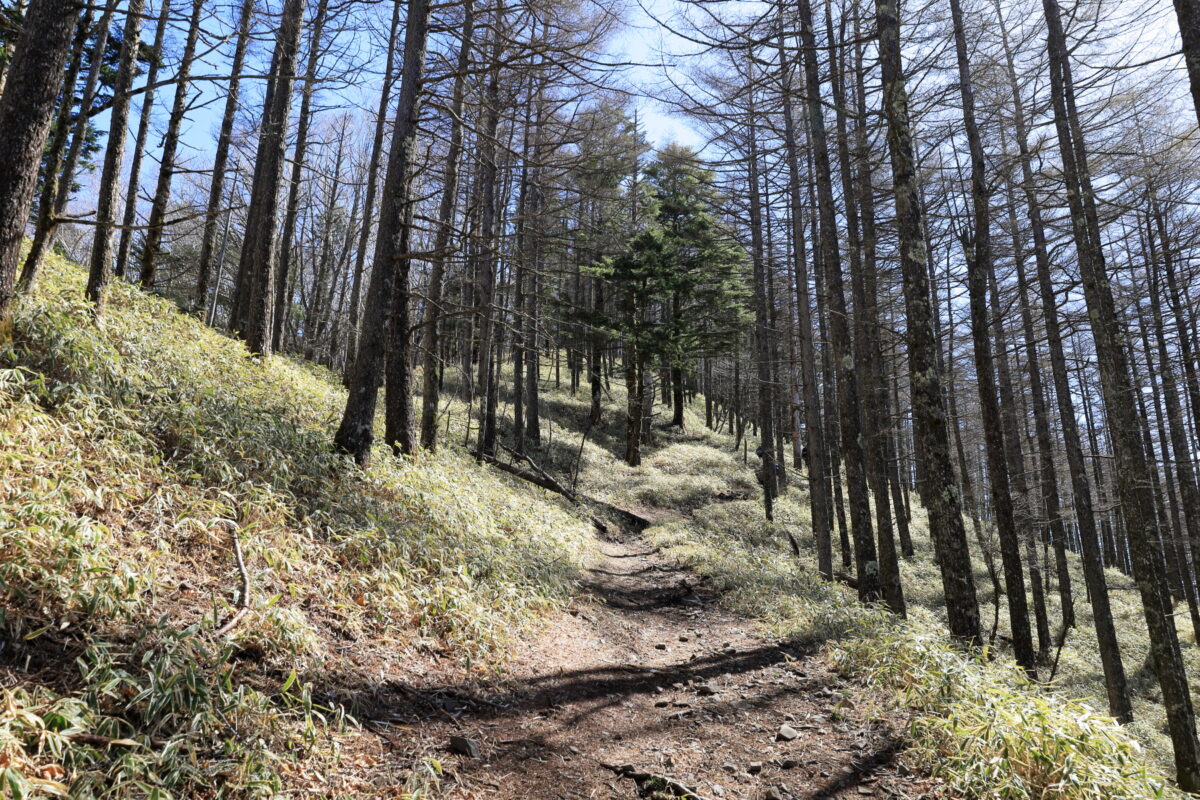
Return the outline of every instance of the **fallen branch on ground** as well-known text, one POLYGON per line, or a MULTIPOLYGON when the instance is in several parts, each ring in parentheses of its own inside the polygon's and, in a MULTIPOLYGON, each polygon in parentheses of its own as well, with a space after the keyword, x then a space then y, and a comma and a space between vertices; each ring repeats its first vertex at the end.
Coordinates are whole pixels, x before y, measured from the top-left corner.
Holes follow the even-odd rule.
POLYGON ((576 503, 578 499, 577 495, 564 487, 543 472, 538 473, 529 471, 502 461, 493 456, 486 455, 478 451, 472 451, 472 455, 484 462, 514 476, 535 484, 543 488, 561 495, 576 503))
POLYGON ((619 776, 631 779, 637 784, 640 792, 644 793, 655 790, 664 790, 687 800, 708 800, 705 796, 701 795, 673 778, 635 769, 630 765, 617 765, 602 762, 602 766, 614 772, 619 776))
POLYGON ((214 631, 213 635, 218 638, 224 636, 234 629, 249 611, 250 580, 246 568, 242 549, 236 523, 229 520, 225 520, 230 530, 235 558, 240 577, 240 589, 236 610, 214 631))
POLYGON ((1047 685, 1053 683, 1058 670, 1061 654, 1065 645, 1066 641, 1071 630, 1071 626, 1064 626, 1061 631, 1057 647, 1050 674, 1046 681, 1047 685))
MULTIPOLYGON (((651 525, 651 520, 629 511, 599 500, 569 490, 542 469, 527 456, 516 454, 537 471, 531 471, 505 462, 495 457, 484 454, 477 450, 471 450, 472 456, 506 473, 558 494, 577 504, 586 505, 603 513, 617 518, 620 524, 635 531, 640 532, 651 525)), ((608 527, 601 518, 593 515, 590 520, 600 530, 607 531, 608 527)))
POLYGON ((554 490, 576 503, 578 496, 573 489, 568 489, 551 476, 525 453, 517 453, 512 449, 501 443, 500 447, 514 457, 524 461, 539 476, 548 484, 558 487, 554 490))
POLYGON ((125 747, 143 747, 148 745, 154 748, 161 749, 169 743, 165 740, 157 739, 151 739, 146 743, 126 738, 114 738, 86 732, 66 734, 66 738, 73 742, 98 747, 120 746, 125 747))
POLYGON ((839 571, 834 573, 834 579, 854 589, 858 589, 859 585, 859 582, 856 576, 853 576, 841 571, 839 571))

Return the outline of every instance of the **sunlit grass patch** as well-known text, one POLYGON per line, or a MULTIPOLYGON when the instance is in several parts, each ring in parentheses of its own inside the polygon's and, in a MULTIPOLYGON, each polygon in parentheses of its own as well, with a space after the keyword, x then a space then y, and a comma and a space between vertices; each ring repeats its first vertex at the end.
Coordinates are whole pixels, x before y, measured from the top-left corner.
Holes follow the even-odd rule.
MULTIPOLYGON (((0 352, 0 601, 5 683, 23 686, 0 701, 0 765, 8 791, 51 795, 63 785, 74 797, 272 796, 301 774, 321 774, 337 758, 341 713, 314 700, 312 685, 358 669, 339 642, 397 675, 431 658, 464 676, 491 673, 503 665, 512 639, 569 598, 592 531, 562 500, 482 466, 455 447, 401 461, 380 449, 365 472, 333 452, 329 443, 345 397, 336 375, 286 358, 250 358, 241 344, 178 312, 171 304, 119 283, 98 326, 83 298, 83 273, 51 257, 36 295, 19 302, 12 344, 0 352), (248 612, 222 641, 210 633, 238 607, 241 579, 233 552, 236 531, 249 581, 248 612), (89 735, 133 742, 108 747, 89 735)), ((414 796, 430 789, 436 775, 417 764, 403 786, 379 789, 414 796)), ((361 797, 352 786, 329 792, 361 797)))
MULTIPOLYGON (((919 506, 914 508, 913 527, 919 553, 901 566, 909 605, 909 619, 903 623, 879 610, 861 606, 850 589, 818 578, 805 493, 795 487, 777 501, 775 523, 764 520, 760 498, 709 506, 649 528, 648 538, 710 578, 732 608, 762 620, 774 634, 795 641, 824 643, 834 663, 849 676, 882 691, 912 713, 906 757, 914 766, 944 779, 957 794, 977 798, 1089 800, 1105 797, 1134 800, 1181 796, 1164 780, 1160 759, 1171 751, 1156 747, 1157 758, 1141 747, 1139 739, 1161 745, 1163 734, 1153 723, 1163 712, 1145 697, 1134 706, 1142 721, 1132 729, 1123 729, 1096 708, 1094 696, 1103 698, 1085 597, 1077 601, 1081 627, 1071 633, 1060 664, 1061 680, 1052 690, 1030 684, 1005 652, 989 663, 969 656, 948 644, 940 582, 919 506), (791 554, 788 530, 803 544, 801 558, 791 554)), ((1122 606, 1117 609, 1127 647, 1126 663, 1131 675, 1138 671, 1141 641, 1133 611, 1122 606)), ((980 564, 977 582, 988 628, 993 604, 980 564)), ((1007 633, 1007 617, 1001 600, 1000 631, 1007 633)))
POLYGON ((908 758, 968 796, 1022 800, 1033 798, 1087 799, 1180 797, 1149 762, 1138 742, 1111 719, 1086 703, 1030 686, 1014 666, 1006 662, 984 664, 947 645, 943 632, 927 622, 897 627, 876 637, 852 639, 834 648, 835 661, 845 670, 893 693, 915 713, 911 723, 908 758))

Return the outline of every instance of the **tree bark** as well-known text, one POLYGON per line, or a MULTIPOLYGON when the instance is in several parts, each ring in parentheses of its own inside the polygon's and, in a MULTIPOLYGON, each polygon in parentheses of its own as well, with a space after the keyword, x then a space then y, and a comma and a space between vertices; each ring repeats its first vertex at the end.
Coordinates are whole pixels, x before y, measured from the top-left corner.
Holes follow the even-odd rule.
MULTIPOLYGON (((217 142, 210 185, 200 252, 197 281, 193 303, 193 313, 203 313, 206 308, 213 262, 216 248, 218 223, 225 192, 225 177, 232 140, 233 128, 239 102, 242 69, 249 40, 255 0, 243 0, 238 23, 234 50, 231 61, 229 81, 226 90, 226 100, 217 142)), ((212 288, 219 294, 220 287, 218 281, 212 288)))
MULTIPOLYGON (((819 244, 829 302, 830 343, 838 370, 837 379, 841 449, 846 469, 846 478, 859 598, 865 602, 878 601, 882 596, 881 576, 872 523, 861 427, 861 406, 850 336, 849 319, 841 268, 831 166, 824 122, 812 11, 809 0, 799 0, 798 7, 810 133, 814 162, 820 226, 819 244)), ((898 596, 898 574, 889 595, 883 599, 895 613, 903 614, 903 598, 898 596)))
POLYGON ((908 358, 916 443, 916 457, 921 463, 921 495, 926 507, 932 536, 936 538, 951 635, 963 642, 977 647, 981 642, 978 604, 959 497, 955 486, 937 350, 921 211, 901 51, 898 0, 876 0, 876 17, 883 82, 883 105, 888 124, 888 141, 892 167, 907 323, 908 358))
POLYGON ((1057 0, 1042 0, 1048 28, 1048 47, 1053 105, 1075 245, 1096 352, 1114 454, 1117 482, 1135 576, 1144 610, 1150 641, 1152 658, 1162 692, 1180 788, 1186 791, 1200 791, 1200 743, 1197 739, 1193 707, 1174 621, 1171 598, 1162 570, 1163 557, 1159 548, 1149 468, 1142 450, 1126 352, 1099 237, 1099 226, 1088 169, 1086 151, 1074 105, 1074 91, 1067 47, 1057 0))
POLYGON ((140 187, 141 165, 151 124, 151 114, 154 104, 159 70, 162 63, 163 43, 170 14, 170 0, 163 0, 159 13, 146 78, 146 88, 143 93, 138 125, 130 167, 122 229, 120 233, 116 259, 115 274, 124 277, 132 245, 140 187))
POLYGON ((1020 426, 1017 413, 1019 401, 1014 387, 1008 360, 1008 337, 1001 310, 1004 306, 995 277, 994 263, 989 268, 987 277, 991 293, 992 325, 997 350, 996 359, 1001 409, 1001 425, 1004 444, 1004 455, 1011 483, 1015 518, 1019 543, 1024 546, 1026 563, 1029 573, 1039 657, 1044 660, 1049 657, 1052 644, 1039 563, 1036 554, 1032 509, 1021 442, 1020 426))
POLYGON ((438 378, 438 360, 441 337, 441 327, 438 316, 444 312, 443 299, 446 261, 452 237, 459 184, 459 175, 463 141, 463 115, 467 73, 470 63, 474 31, 475 9, 474 0, 467 0, 459 48, 450 109, 451 125, 449 144, 445 160, 446 165, 438 214, 438 225, 430 267, 429 285, 427 290, 422 379, 422 407, 420 441, 422 447, 431 450, 436 448, 437 413, 440 402, 440 382, 438 378))
POLYGON ((0 343, 9 341, 14 284, 25 227, 31 208, 41 156, 48 136, 72 38, 82 8, 76 0, 31 0, 7 75, 3 94, 0 98, 0 343))
POLYGON ((363 205, 362 220, 357 246, 350 292, 345 381, 349 383, 351 370, 355 361, 360 333, 360 314, 362 285, 376 199, 380 161, 382 156, 388 111, 392 87, 395 80, 395 51, 401 17, 401 5, 394 2, 382 85, 376 117, 376 121, 367 171, 366 194, 363 205))
POLYGON ((853 347, 855 370, 861 377, 862 400, 861 425, 866 476, 874 498, 875 518, 878 540, 879 572, 883 596, 889 609, 900 617, 906 616, 906 606, 901 581, 887 470, 887 444, 888 394, 883 375, 883 359, 878 336, 879 329, 877 288, 876 237, 871 179, 871 163, 866 146, 865 115, 858 121, 856 159, 852 162, 846 119, 847 102, 842 84, 844 71, 838 65, 839 58, 831 54, 834 38, 830 5, 826 3, 826 24, 830 44, 831 82, 836 115, 837 143, 847 234, 852 292, 855 310, 853 347))
MULTIPOLYGON (((81 112, 76 116, 67 156, 62 165, 54 211, 56 217, 62 216, 66 211, 74 189, 73 182, 87 139, 92 109, 105 67, 107 44, 119 0, 108 0, 104 8, 93 45, 90 65, 80 103, 81 112)), ((48 238, 46 249, 52 249, 54 244, 53 238, 48 238)))
POLYGON ((109 136, 100 179, 100 186, 86 295, 94 305, 94 312, 97 317, 102 313, 108 287, 112 274, 112 235, 119 189, 119 181, 125 148, 125 136, 117 133, 125 131, 128 125, 131 89, 136 70, 136 61, 139 48, 144 0, 129 0, 116 77, 113 87, 113 102, 110 113, 110 129, 115 134, 109 136))
POLYGON ((1037 283, 1051 364, 1051 372, 1072 488, 1073 504, 1080 540, 1084 577, 1090 601, 1104 675, 1110 713, 1121 722, 1133 721, 1126 677, 1112 615, 1097 524, 1067 365, 1062 330, 1052 278, 1048 244, 1039 200, 1036 193, 1022 98, 1017 81, 1017 74, 1001 8, 998 1, 995 6, 1005 52, 1005 69, 1013 100, 1014 128, 1019 150, 1022 180, 1021 187, 1025 199, 1033 242, 1037 283))
MULTIPOLYGON (((47 235, 55 222, 55 207, 60 176, 58 166, 62 161, 70 134, 73 104, 73 88, 64 92, 60 102, 58 115, 53 124, 53 134, 45 150, 44 164, 50 165, 44 171, 33 240, 20 274, 16 289, 16 293, 25 293, 32 289, 47 242, 47 235)), ((63 82, 63 87, 76 87, 87 40, 91 33, 93 14, 92 8, 86 8, 82 18, 76 26, 66 76, 63 82)))
POLYGON ((328 10, 328 0, 318 0, 311 26, 306 66, 300 91, 301 101, 297 122, 296 138, 291 159, 291 170, 284 213, 284 221, 279 246, 278 266, 275 281, 274 307, 272 317, 272 350, 280 351, 284 323, 290 309, 290 298, 287 291, 303 175, 308 149, 309 129, 313 118, 312 102, 315 91, 317 72, 323 52, 322 38, 328 10))
POLYGON ((753 266, 754 338, 754 356, 756 368, 760 441, 758 452, 761 459, 761 481, 763 488, 763 503, 766 520, 772 520, 774 516, 774 502, 777 490, 774 444, 774 423, 770 366, 771 358, 770 338, 771 334, 770 315, 767 298, 766 275, 767 266, 764 262, 762 235, 762 215, 760 191, 759 158, 752 98, 746 127, 749 139, 748 166, 750 211, 751 257, 753 266))
POLYGON ((1036 678, 1036 667, 1020 547, 1020 539, 1010 483, 1010 466, 1006 457, 1007 444, 997 397, 996 368, 992 351, 988 312, 987 277, 993 269, 990 230, 990 198, 983 149, 976 122, 974 96, 962 11, 958 0, 950 0, 964 127, 970 153, 973 223, 970 242, 965 241, 973 350, 990 489, 1001 552, 1014 653, 1017 663, 1032 677, 1036 678))
MULTIPOLYGON (((1149 240, 1151 259, 1147 265, 1150 306, 1153 317, 1159 364, 1158 376, 1165 408, 1171 448, 1174 454, 1175 480, 1181 500, 1183 522, 1193 553, 1200 551, 1200 489, 1193 466, 1189 441, 1185 426, 1183 409, 1175 373, 1170 360, 1167 346, 1156 255, 1169 262, 1173 259, 1169 243, 1161 238, 1156 249, 1152 230, 1149 240)), ((1196 641, 1200 644, 1200 625, 1192 631, 1196 641)), ((1161 227, 1157 231, 1160 235, 1166 232, 1161 227)), ((1146 194, 1153 194, 1152 185, 1146 194)), ((1151 209, 1154 202, 1148 197, 1151 209)))
MULTIPOLYGON (((160 159, 160 166, 140 264, 140 280, 143 288, 150 288, 155 285, 166 216, 176 164, 176 154, 181 126, 186 112, 191 69, 200 30, 200 17, 206 0, 193 0, 192 12, 178 72, 176 78, 177 84, 160 159)), ((131 183, 134 187, 131 192, 132 210, 136 211, 136 175, 131 175, 131 183)), ((131 207, 126 207, 126 219, 131 220, 131 207)), ((118 275, 122 263, 118 257, 118 275)))
POLYGON ((499 259, 496 225, 500 213, 497 205, 498 149, 497 136, 500 118, 500 73, 504 42, 503 29, 507 8, 502 1, 495 10, 491 35, 491 55, 485 94, 480 145, 478 255, 476 263, 480 312, 479 317, 479 358, 477 383, 482 392, 479 409, 480 416, 479 451, 486 456, 495 456, 496 429, 494 415, 494 358, 496 273, 499 259))
POLYGON ((1064 632, 1076 624, 1071 578, 1066 553, 1066 533, 1062 518, 1053 440, 1050 427, 1037 342, 1028 294, 1030 289, 1026 274, 1025 258, 1026 253, 1017 224, 1016 212, 1011 194, 1006 194, 1006 206, 1012 233, 1014 260, 1017 278, 1017 289, 1026 354, 1026 367, 1032 404, 1039 464, 1038 480, 1040 489, 1044 518, 1054 550, 1063 628, 1064 632))
POLYGON ((1173 0, 1181 35, 1182 48, 1195 110, 1200 121, 1200 0, 1173 0))
POLYGON ((251 352, 266 355, 271 353, 275 294, 274 287, 278 254, 278 202, 286 155, 288 120, 305 8, 304 0, 286 0, 275 45, 261 123, 246 223, 246 234, 239 263, 240 289, 235 307, 243 313, 235 314, 237 328, 243 335, 251 352))
MULTIPOLYGON (((423 82, 430 9, 429 0, 410 0, 407 9, 401 85, 387 173, 384 183, 372 276, 364 314, 362 336, 352 369, 347 402, 334 442, 339 450, 350 455, 360 464, 366 464, 373 440, 373 423, 385 352, 385 337, 391 336, 393 344, 404 344, 405 353, 394 355, 408 364, 407 349, 409 330, 388 329, 388 311, 408 304, 408 242, 409 182, 419 118, 420 89, 423 82)), ((397 404, 393 419, 393 428, 401 423, 402 403, 412 401, 402 374, 394 374, 389 382, 389 397, 404 392, 404 397, 393 397, 397 404)), ((392 429, 389 433, 389 444, 399 443, 400 449, 410 453, 413 446, 410 430, 406 433, 392 429)))

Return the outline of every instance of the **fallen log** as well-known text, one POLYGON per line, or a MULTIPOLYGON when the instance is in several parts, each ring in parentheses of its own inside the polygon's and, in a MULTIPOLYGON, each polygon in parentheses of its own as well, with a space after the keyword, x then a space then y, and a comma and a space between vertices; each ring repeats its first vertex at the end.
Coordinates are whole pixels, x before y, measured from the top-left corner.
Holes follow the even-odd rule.
POLYGON ((834 575, 835 580, 844 584, 849 587, 857 590, 859 586, 859 582, 856 576, 853 576, 841 571, 836 571, 834 575))
POLYGON ((488 455, 476 450, 472 451, 472 455, 480 460, 505 472, 561 495, 574 502, 578 502, 578 495, 565 487, 542 470, 536 472, 530 471, 502 461, 494 456, 488 455))
MULTIPOLYGON (((534 468, 536 472, 507 463, 495 457, 474 450, 470 453, 478 459, 502 471, 562 496, 577 505, 584 505, 605 516, 612 518, 622 527, 638 533, 649 527, 653 523, 649 519, 630 511, 571 490, 564 486, 539 467, 526 456, 522 458, 534 468)), ((607 532, 608 527, 602 519, 593 515, 590 520, 601 530, 607 532)))

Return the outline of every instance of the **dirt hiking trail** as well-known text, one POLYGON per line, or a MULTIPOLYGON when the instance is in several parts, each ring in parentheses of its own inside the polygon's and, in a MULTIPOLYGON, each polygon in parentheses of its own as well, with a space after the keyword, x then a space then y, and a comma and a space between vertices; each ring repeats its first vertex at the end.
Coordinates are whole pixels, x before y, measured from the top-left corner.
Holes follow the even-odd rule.
POLYGON ((447 765, 447 797, 523 799, 677 797, 687 794, 703 800, 821 798, 921 798, 939 795, 936 782, 906 773, 897 760, 904 720, 874 703, 869 694, 842 681, 817 653, 763 640, 756 622, 721 609, 717 596, 695 574, 665 558, 633 531, 601 533, 600 557, 586 573, 584 598, 517 650, 512 675, 487 696, 444 689, 423 693, 419 719, 397 717, 387 727, 383 758, 411 758, 423 749, 447 765))

